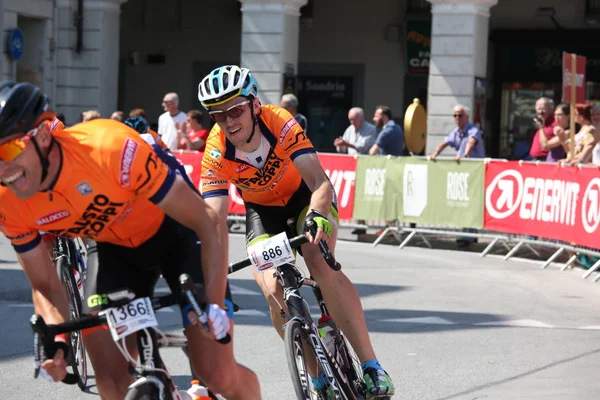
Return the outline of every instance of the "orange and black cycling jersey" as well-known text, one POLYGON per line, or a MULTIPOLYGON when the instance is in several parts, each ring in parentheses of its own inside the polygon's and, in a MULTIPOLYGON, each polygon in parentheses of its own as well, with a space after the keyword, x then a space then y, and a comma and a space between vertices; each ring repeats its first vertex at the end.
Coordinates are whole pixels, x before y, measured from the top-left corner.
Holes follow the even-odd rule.
POLYGON ((59 174, 47 192, 38 192, 30 199, 22 200, 6 187, 0 187, 0 229, 10 241, 17 252, 25 252, 35 247, 40 241, 39 230, 58 235, 76 237, 88 237, 100 242, 108 242, 127 247, 137 247, 156 233, 164 218, 164 212, 154 204, 162 200, 176 179, 176 173, 160 160, 153 148, 144 141, 137 132, 121 122, 105 119, 97 119, 54 132, 55 144, 59 148, 61 161, 59 174))
POLYGON ((285 206, 302 183, 302 178, 292 161, 299 155, 316 152, 306 134, 291 114, 284 109, 273 105, 262 105, 260 111, 258 122, 261 131, 271 146, 267 161, 261 170, 237 158, 234 145, 228 140, 218 125, 214 126, 208 137, 202 163, 201 190, 204 198, 228 195, 229 181, 236 186, 244 201, 267 206, 285 206))

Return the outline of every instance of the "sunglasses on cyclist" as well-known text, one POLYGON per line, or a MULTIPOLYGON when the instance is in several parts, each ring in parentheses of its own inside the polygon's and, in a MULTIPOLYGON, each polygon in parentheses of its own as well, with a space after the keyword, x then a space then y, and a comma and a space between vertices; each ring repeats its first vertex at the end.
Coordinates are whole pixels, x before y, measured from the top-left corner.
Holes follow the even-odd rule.
POLYGON ((246 104, 250 103, 250 99, 245 101, 241 102, 230 107, 225 110, 220 110, 210 111, 209 114, 210 118, 215 122, 220 123, 225 122, 228 117, 235 119, 239 118, 244 112, 246 104))
POLYGON ((24 135, 20 137, 7 142, 0 145, 0 160, 6 162, 10 162, 12 161, 25 151, 27 144, 32 137, 36 136, 39 130, 42 126, 46 124, 46 120, 37 127, 30 130, 24 135))

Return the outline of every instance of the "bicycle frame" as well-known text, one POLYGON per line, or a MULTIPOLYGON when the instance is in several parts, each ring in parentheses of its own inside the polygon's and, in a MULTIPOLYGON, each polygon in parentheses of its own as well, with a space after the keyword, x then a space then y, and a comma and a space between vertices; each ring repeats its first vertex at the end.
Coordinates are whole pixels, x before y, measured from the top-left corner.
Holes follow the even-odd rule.
POLYGON ((284 300, 288 308, 290 316, 288 323, 295 319, 301 321, 314 349, 316 357, 323 368, 325 373, 334 392, 339 398, 343 398, 341 389, 338 386, 332 370, 335 369, 347 385, 349 383, 346 376, 338 362, 335 354, 331 354, 323 341, 313 320, 306 301, 299 292, 300 287, 304 285, 311 287, 319 304, 320 309, 323 313, 328 315, 325 303, 318 285, 314 280, 302 277, 296 266, 292 264, 285 264, 277 267, 276 273, 284 292, 284 300))

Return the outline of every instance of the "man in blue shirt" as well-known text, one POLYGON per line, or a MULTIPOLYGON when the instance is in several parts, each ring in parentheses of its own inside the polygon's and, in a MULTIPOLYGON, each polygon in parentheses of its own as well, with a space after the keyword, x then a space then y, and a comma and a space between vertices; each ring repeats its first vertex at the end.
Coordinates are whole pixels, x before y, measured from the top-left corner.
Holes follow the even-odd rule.
POLYGON ((448 145, 458 151, 454 159, 458 161, 462 158, 485 158, 485 151, 483 143, 482 132, 479 127, 469 122, 469 109, 462 105, 456 105, 453 110, 453 116, 457 126, 437 147, 434 153, 429 156, 433 161, 448 145))
POLYGON ((404 146, 404 133, 400 126, 396 124, 392 118, 392 113, 389 107, 384 105, 376 106, 376 109, 373 120, 377 128, 381 128, 375 143, 369 150, 369 155, 385 155, 400 156, 403 154, 404 146))

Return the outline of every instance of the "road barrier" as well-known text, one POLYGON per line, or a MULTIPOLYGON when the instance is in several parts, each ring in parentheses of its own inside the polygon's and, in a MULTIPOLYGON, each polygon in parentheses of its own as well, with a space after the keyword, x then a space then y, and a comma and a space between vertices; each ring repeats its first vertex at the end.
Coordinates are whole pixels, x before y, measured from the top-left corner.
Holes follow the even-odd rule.
MULTIPOLYGON (((491 241, 481 254, 483 258, 499 243, 508 250, 503 259, 508 260, 518 252, 527 249, 540 257, 539 248, 550 247, 557 250, 540 266, 544 269, 566 251, 600 258, 600 177, 596 166, 566 166, 562 164, 484 159, 464 159, 457 162, 452 159, 437 159, 433 161, 423 157, 353 156, 323 153, 318 155, 322 165, 329 177, 337 195, 341 226, 359 228, 385 228, 372 245, 377 247, 385 237, 393 236, 402 248, 417 237, 430 247, 428 235, 485 238, 491 241)), ((178 151, 174 154, 185 166, 194 184, 200 187, 200 176, 202 152, 178 151)), ((243 227, 245 210, 241 196, 231 183, 229 193, 229 220, 243 227)), ((600 269, 600 260, 582 275, 583 280, 600 269)), ((560 269, 567 269, 575 260, 574 254, 560 269)), ((594 281, 600 280, 600 273, 596 273, 594 281)))

